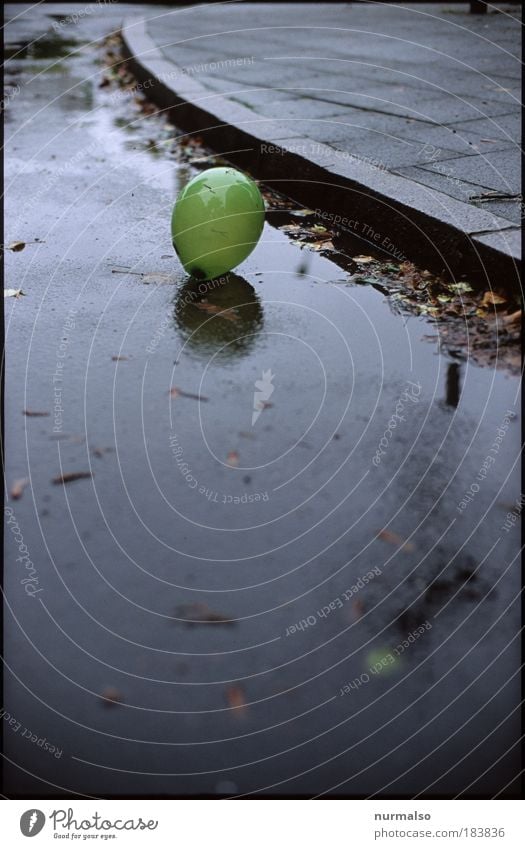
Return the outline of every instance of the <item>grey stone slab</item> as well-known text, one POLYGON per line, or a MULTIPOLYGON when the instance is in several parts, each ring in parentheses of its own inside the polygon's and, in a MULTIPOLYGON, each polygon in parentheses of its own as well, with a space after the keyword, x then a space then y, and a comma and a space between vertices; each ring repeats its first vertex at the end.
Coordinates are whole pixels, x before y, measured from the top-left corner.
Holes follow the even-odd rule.
POLYGON ((415 90, 402 86, 368 85, 365 89, 361 89, 352 82, 347 87, 352 90, 337 92, 328 90, 324 91, 312 91, 310 97, 320 102, 332 102, 335 106, 352 107, 362 109, 370 112, 416 119, 423 121, 433 122, 437 120, 436 114, 439 110, 442 97, 435 89, 425 90, 415 90))
MULTIPOLYGON (((333 123, 326 119, 306 130, 308 136, 318 142, 329 145, 338 150, 350 153, 359 158, 366 158, 371 157, 387 168, 405 165, 414 161, 417 155, 418 146, 412 142, 394 137, 374 130, 361 129, 357 133, 347 129, 344 125, 333 123)), ((307 126, 307 122, 296 122, 300 127, 307 126)))
POLYGON ((299 119, 314 117, 322 119, 334 117, 334 105, 328 102, 312 100, 310 97, 298 96, 294 93, 285 91, 271 92, 263 90, 259 92, 249 92, 250 108, 255 108, 262 114, 268 117, 280 117, 285 116, 289 118, 299 119))
MULTIPOLYGON (((507 228, 510 223, 504 219, 500 219, 488 211, 478 209, 466 203, 457 200, 446 193, 430 189, 403 176, 378 169, 370 169, 367 176, 366 187, 369 192, 376 192, 398 204, 402 204, 407 207, 433 217, 437 220, 455 227, 459 227, 466 233, 488 231, 507 228)), ((349 180, 360 181, 359 166, 352 160, 343 158, 327 170, 338 174, 349 180)))
POLYGON ((521 116, 517 114, 513 113, 492 119, 480 119, 461 122, 456 122, 453 129, 458 133, 463 132, 469 134, 473 134, 491 139, 502 139, 506 141, 510 144, 514 143, 519 145, 521 138, 521 116))
POLYGON ((468 121, 464 126, 455 125, 451 127, 428 124, 416 121, 406 121, 402 124, 400 121, 395 133, 399 137, 419 142, 420 152, 418 159, 424 162, 434 158, 442 158, 441 153, 450 149, 460 156, 482 154, 501 149, 512 149, 512 144, 508 139, 491 137, 487 137, 470 131, 468 121))
POLYGON ((482 245, 490 247, 506 256, 510 255, 518 263, 521 259, 522 252, 521 249, 522 233, 521 228, 512 228, 492 233, 488 233, 473 237, 473 241, 478 245, 482 245))
POLYGON ((463 98, 447 92, 443 97, 431 102, 429 112, 432 119, 444 124, 451 124, 468 120, 479 120, 487 117, 496 119, 500 116, 508 114, 519 114, 520 109, 519 104, 513 103, 500 102, 479 97, 468 96, 463 98))
POLYGON ((348 128, 337 134, 341 138, 352 138, 368 128, 382 134, 416 143, 414 147, 421 151, 421 158, 428 159, 433 156, 441 157, 440 151, 452 151, 462 155, 488 151, 512 146, 510 141, 501 138, 485 141, 483 136, 469 131, 467 123, 465 128, 448 127, 407 118, 399 118, 395 116, 381 115, 371 111, 348 108, 344 110, 340 109, 329 117, 335 122, 348 128))
POLYGON ((391 88, 386 86, 368 85, 365 90, 357 91, 335 90, 332 82, 332 90, 316 91, 312 85, 311 95, 314 99, 329 101, 345 107, 353 107, 443 124, 452 124, 459 121, 482 119, 488 116, 497 118, 501 115, 508 114, 513 110, 517 113, 520 107, 515 103, 506 103, 464 95, 459 95, 438 91, 434 88, 422 87, 418 89, 396 86, 391 88))
MULTIPOLYGON (((396 168, 396 173, 401 175, 420 184, 436 190, 465 203, 470 203, 470 199, 472 195, 478 194, 483 191, 483 187, 472 183, 460 180, 451 168, 451 164, 448 160, 444 163, 438 163, 442 170, 430 169, 418 166, 400 168, 396 168)), ((493 212, 492 208, 486 211, 493 212)))
MULTIPOLYGON (((487 192, 486 187, 462 180, 452 171, 445 171, 439 172, 420 167, 409 167, 395 169, 398 174, 469 204, 476 208, 484 211, 515 224, 519 224, 521 219, 521 201, 520 196, 513 201, 489 200, 482 202, 473 199, 477 196, 487 192)), ((442 166, 453 164, 446 161, 442 166)))
POLYGON ((473 201, 470 202, 478 208, 482 208, 488 210, 499 217, 507 219, 514 224, 520 224, 522 219, 522 210, 523 204, 521 198, 510 201, 493 200, 482 203, 473 201))
POLYGON ((429 164, 422 166, 425 170, 443 173, 443 169, 455 178, 479 185, 491 189, 514 194, 519 194, 521 185, 520 174, 520 153, 516 150, 510 150, 499 152, 493 152, 474 157, 462 157, 456 160, 441 163, 429 164))

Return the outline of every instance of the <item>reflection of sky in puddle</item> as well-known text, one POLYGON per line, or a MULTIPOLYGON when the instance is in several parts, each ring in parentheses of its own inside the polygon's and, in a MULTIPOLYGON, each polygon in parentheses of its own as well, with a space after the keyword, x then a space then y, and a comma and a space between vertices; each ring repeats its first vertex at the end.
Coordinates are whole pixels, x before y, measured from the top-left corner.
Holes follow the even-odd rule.
MULTIPOLYGON (((172 202, 179 190, 179 173, 182 169, 171 159, 161 157, 163 147, 158 142, 158 136, 163 124, 162 120, 148 119, 148 127, 144 128, 142 119, 132 108, 129 97, 121 95, 120 91, 112 89, 110 93, 103 96, 100 104, 89 114, 92 120, 89 130, 91 136, 100 143, 100 148, 108 160, 119 162, 124 167, 131 167, 136 174, 136 184, 146 183, 164 191, 172 202)), ((167 225, 169 232, 169 219, 167 225)))

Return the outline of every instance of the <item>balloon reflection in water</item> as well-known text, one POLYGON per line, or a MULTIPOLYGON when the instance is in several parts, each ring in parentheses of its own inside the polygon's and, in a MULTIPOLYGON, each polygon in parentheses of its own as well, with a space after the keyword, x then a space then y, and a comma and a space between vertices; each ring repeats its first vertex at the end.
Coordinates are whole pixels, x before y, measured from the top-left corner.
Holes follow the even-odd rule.
POLYGON ((177 296, 174 313, 175 321, 186 339, 186 347, 193 352, 209 357, 215 354, 224 359, 244 354, 252 348, 263 325, 263 309, 254 288, 243 278, 233 273, 229 273, 219 278, 206 282, 189 279, 180 289, 177 296))

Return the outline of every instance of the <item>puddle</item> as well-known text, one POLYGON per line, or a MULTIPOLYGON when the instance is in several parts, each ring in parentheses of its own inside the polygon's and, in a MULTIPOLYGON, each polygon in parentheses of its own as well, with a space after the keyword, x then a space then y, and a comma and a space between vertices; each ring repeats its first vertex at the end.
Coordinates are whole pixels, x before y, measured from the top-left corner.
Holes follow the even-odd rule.
MULTIPOLYGON (((7 144, 6 221, 19 221, 7 239, 46 240, 6 257, 6 286, 22 288, 26 296, 6 302, 10 415, 6 416, 7 480, 18 481, 31 469, 31 482, 15 505, 27 550, 39 552, 38 571, 47 607, 27 604, 11 552, 6 571, 8 596, 24 633, 8 628, 7 658, 22 681, 31 677, 37 700, 9 679, 5 690, 9 710, 48 739, 59 739, 70 757, 60 762, 60 784, 98 796, 113 792, 112 769, 140 762, 145 774, 122 776, 122 793, 178 795, 200 791, 200 771, 224 769, 232 750, 200 744, 237 735, 239 716, 224 708, 233 703, 243 710, 238 760, 266 764, 268 783, 296 770, 303 740, 311 741, 303 761, 307 796, 348 775, 348 763, 331 768, 326 782, 311 768, 326 757, 327 728, 337 753, 355 742, 363 762, 374 763, 385 751, 374 732, 392 721, 392 697, 379 678, 342 700, 339 690, 426 622, 432 625, 402 656, 394 699, 404 713, 390 733, 403 742, 407 726, 415 730, 403 753, 419 785, 426 780, 425 755, 435 743, 436 727, 422 724, 438 703, 444 710, 467 685, 469 698, 454 704, 454 723, 466 725, 479 707, 481 741, 515 708, 509 683, 518 659, 509 649, 518 626, 512 603, 519 592, 519 576, 506 568, 517 552, 517 540, 500 528, 519 490, 514 467, 519 450, 519 423, 513 413, 518 385, 507 362, 498 370, 472 348, 472 329, 494 315, 512 316, 512 303, 481 303, 483 296, 425 275, 424 269, 376 255, 364 241, 350 243, 289 200, 263 189, 269 213, 260 242, 251 256, 222 283, 189 281, 172 251, 169 220, 176 192, 198 171, 219 161, 193 137, 183 138, 145 101, 110 84, 98 87, 106 71, 86 52, 64 60, 73 80, 91 86, 91 96, 69 97, 70 80, 53 80, 53 103, 24 128, 26 109, 42 90, 23 86, 10 107, 19 132, 7 144), (358 595, 303 632, 286 633, 344 594, 373 567, 379 570, 358 595), (501 443, 497 457, 468 507, 459 509, 497 437, 501 443), (113 687, 123 700, 106 711, 97 696, 113 687), (451 332, 461 316, 445 314, 463 308, 472 311, 469 328, 451 332), (173 751, 165 742, 184 744, 179 776, 173 776, 173 751), (89 473, 63 487, 51 483, 60 474, 89 473), (58 430, 54 434, 56 385, 61 393, 58 430), (359 722, 348 723, 350 704, 359 705, 359 722), (294 752, 282 754, 282 725, 294 752), (22 416, 26 409, 50 413, 46 418, 22 416), (482 712, 490 691, 491 716, 482 712), (488 621, 497 625, 486 640, 488 621), (60 360, 60 382, 52 382, 60 360)), ((7 755, 30 775, 35 768, 26 741, 10 736, 7 755)), ((82 24, 90 38, 113 29, 93 16, 82 24)), ((456 740, 441 758, 443 771, 457 763, 456 740)), ((44 760, 36 770, 43 781, 57 782, 52 766, 44 760)), ((363 792, 375 794, 383 775, 362 778, 363 792)), ((234 772, 241 793, 251 784, 249 768, 234 772)), ((19 780, 7 763, 7 788, 19 780)))

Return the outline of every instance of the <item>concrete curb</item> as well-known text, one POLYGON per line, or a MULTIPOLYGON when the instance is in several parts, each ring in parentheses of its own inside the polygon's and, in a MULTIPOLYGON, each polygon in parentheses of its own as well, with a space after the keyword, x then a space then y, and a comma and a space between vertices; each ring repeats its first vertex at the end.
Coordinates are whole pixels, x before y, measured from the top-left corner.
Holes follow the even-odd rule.
POLYGON ((298 138, 285 138, 277 120, 260 116, 251 110, 205 88, 164 56, 148 34, 144 19, 133 17, 125 20, 122 30, 125 56, 147 97, 169 112, 174 124, 186 132, 198 134, 206 145, 268 185, 319 212, 320 217, 333 222, 336 215, 351 235, 364 237, 379 248, 407 256, 439 272, 444 271, 453 276, 466 276, 483 286, 500 284, 520 290, 519 265, 521 254, 520 229, 508 221, 405 178, 366 164, 330 147, 298 138))

